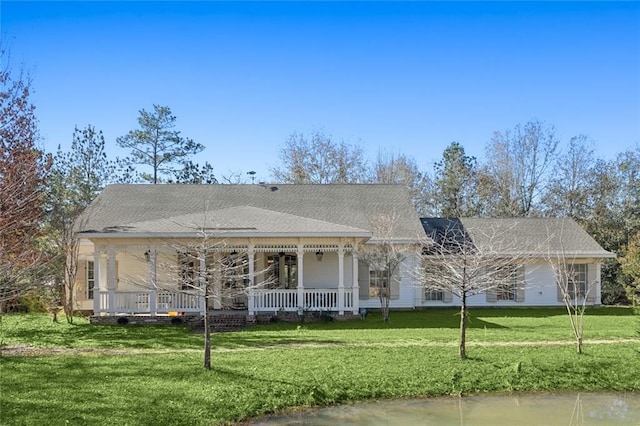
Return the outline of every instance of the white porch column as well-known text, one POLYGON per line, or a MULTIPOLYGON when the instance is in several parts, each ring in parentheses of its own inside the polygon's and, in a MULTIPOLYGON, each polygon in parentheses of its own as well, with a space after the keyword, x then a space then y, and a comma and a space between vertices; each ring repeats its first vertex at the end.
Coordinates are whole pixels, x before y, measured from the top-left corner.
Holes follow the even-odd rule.
POLYGON ((596 296, 597 298, 595 302, 596 305, 601 305, 602 296, 601 295, 601 267, 602 263, 598 262, 597 264, 596 262, 596 275, 597 279, 596 284, 596 296))
POLYGON ((116 299, 115 295, 116 283, 116 257, 115 250, 112 246, 108 248, 107 280, 108 298, 109 310, 109 314, 115 314, 116 310, 116 299))
POLYGON ((94 315, 99 315, 105 311, 106 311, 107 307, 101 305, 102 297, 102 293, 105 289, 105 282, 101 278, 101 250, 94 245, 94 258, 93 262, 94 268, 94 285, 93 298, 94 296, 93 305, 94 315))
POLYGON ((150 315, 154 316, 157 312, 157 251, 155 247, 149 248, 149 264, 150 284, 149 307, 150 311, 150 315))
MULTIPOLYGON (((200 296, 199 301, 200 308, 203 315, 208 315, 207 308, 210 304, 206 301, 207 295, 207 288, 208 284, 206 279, 207 275, 206 253, 202 250, 197 252, 198 262, 198 284, 200 296)), ((209 294, 208 296, 210 297, 213 295, 209 294)))
POLYGON ((358 272, 358 257, 355 251, 352 250, 352 259, 353 263, 352 272, 353 277, 352 280, 352 295, 353 313, 358 315, 359 311, 359 284, 358 279, 359 281, 358 272))
POLYGON ((248 311, 248 315, 254 315, 254 301, 255 265, 255 253, 254 246, 250 245, 247 252, 248 260, 248 271, 249 275, 247 283, 248 283, 247 299, 248 311))
POLYGON ((297 268, 298 277, 297 296, 297 305, 299 309, 304 309, 304 282, 303 278, 304 272, 304 253, 303 246, 299 244, 297 252, 297 259, 298 263, 297 268))
POLYGON ((344 281, 344 249, 342 245, 338 249, 338 268, 339 272, 338 287, 338 315, 344 315, 344 298, 345 294, 344 281))

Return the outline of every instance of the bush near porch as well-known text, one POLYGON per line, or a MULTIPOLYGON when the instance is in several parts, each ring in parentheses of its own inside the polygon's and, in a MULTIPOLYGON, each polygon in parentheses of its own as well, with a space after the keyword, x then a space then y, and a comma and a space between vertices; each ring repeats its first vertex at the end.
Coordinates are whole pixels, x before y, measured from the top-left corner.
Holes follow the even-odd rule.
POLYGON ((600 308, 587 310, 585 355, 576 355, 566 313, 561 309, 473 309, 468 338, 470 359, 461 362, 457 357, 458 312, 449 309, 391 313, 390 322, 383 324, 378 314, 370 313, 364 321, 300 324, 280 323, 256 326, 241 332, 214 334, 213 370, 201 369, 202 336, 182 326, 96 326, 78 318, 75 325, 52 323, 47 315, 11 315, 2 317, 1 333, 0 413, 4 424, 222 424, 293 407, 331 404, 353 400, 493 392, 575 390, 640 391, 640 377, 637 373, 640 345, 638 313, 630 308, 600 308))

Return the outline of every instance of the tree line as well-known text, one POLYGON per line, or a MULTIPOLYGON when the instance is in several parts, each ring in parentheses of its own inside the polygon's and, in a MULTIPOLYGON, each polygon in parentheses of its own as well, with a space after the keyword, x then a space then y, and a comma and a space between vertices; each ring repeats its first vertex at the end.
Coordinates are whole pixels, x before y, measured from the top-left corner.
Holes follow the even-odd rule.
MULTIPOLYGON (((368 163, 363 148, 319 131, 292 134, 283 142, 278 163, 270 167, 272 183, 317 184, 346 183, 389 183, 406 185, 420 217, 571 217, 584 227, 605 249, 618 254, 618 259, 606 260, 603 266, 602 303, 634 302, 640 287, 640 146, 629 149, 608 160, 596 157, 593 142, 585 135, 578 135, 562 143, 553 125, 534 119, 509 129, 495 132, 486 145, 483 160, 467 155, 461 142, 453 142, 443 151, 440 159, 426 168, 420 168, 415 159, 401 153, 378 152, 374 161, 368 163)), ((111 183, 192 184, 242 183, 241 174, 217 178, 210 163, 199 164, 191 159, 206 148, 176 130, 176 118, 168 106, 154 105, 151 110, 140 109, 137 128, 117 138, 116 143, 130 152, 125 158, 110 158, 106 152, 104 134, 92 125, 74 129, 69 150, 46 153, 41 148, 29 77, 5 67, 0 74, 0 303, 12 301, 36 288, 50 291, 54 300, 69 311, 73 310, 71 297, 76 268, 69 260, 77 250, 73 222, 106 185, 111 183)))

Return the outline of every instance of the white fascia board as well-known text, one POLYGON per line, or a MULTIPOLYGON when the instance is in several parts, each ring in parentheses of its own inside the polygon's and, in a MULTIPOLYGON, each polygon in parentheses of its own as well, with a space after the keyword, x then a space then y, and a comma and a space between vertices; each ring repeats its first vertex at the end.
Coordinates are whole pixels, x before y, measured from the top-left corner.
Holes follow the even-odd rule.
MULTIPOLYGON (((207 238, 293 238, 302 237, 315 238, 319 237, 328 238, 370 238, 372 233, 364 232, 323 233, 318 232, 288 233, 290 232, 275 233, 237 232, 205 232, 207 238)), ((103 238, 108 239, 114 238, 121 239, 138 239, 143 238, 148 239, 167 238, 202 238, 204 234, 191 232, 189 233, 85 233, 79 234, 79 238, 94 239, 99 239, 103 238)))
POLYGON ((373 246, 387 243, 397 245, 405 245, 420 244, 420 241, 416 239, 404 239, 382 240, 372 240, 370 239, 364 244, 373 246))
MULTIPOLYGON (((584 253, 550 253, 546 254, 532 253, 519 253, 485 254, 481 254, 478 256, 485 258, 491 258, 502 259, 518 257, 519 258, 526 258, 540 260, 540 259, 547 260, 559 260, 566 259, 564 260, 581 259, 597 259, 601 260, 607 258, 616 258, 616 254, 608 252, 604 253, 601 252, 592 254, 584 253)), ((423 257, 439 259, 444 258, 458 258, 463 255, 451 254, 447 254, 445 255, 423 255, 423 257)), ((474 254, 468 254, 467 257, 474 257, 474 254)))

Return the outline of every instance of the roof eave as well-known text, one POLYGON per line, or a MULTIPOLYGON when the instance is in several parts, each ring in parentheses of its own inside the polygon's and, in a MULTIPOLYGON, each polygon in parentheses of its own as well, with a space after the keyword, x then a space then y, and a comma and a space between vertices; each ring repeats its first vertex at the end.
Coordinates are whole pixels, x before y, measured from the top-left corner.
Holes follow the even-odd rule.
POLYGON ((202 238, 205 236, 208 238, 289 238, 293 237, 318 238, 370 238, 372 234, 368 232, 355 231, 353 232, 335 232, 331 233, 317 232, 276 232, 272 233, 266 232, 207 232, 204 236, 202 232, 172 233, 167 232, 159 233, 149 232, 129 233, 109 232, 103 233, 97 232, 83 233, 79 233, 79 238, 94 239, 158 239, 163 238, 167 239, 182 238, 202 238))

